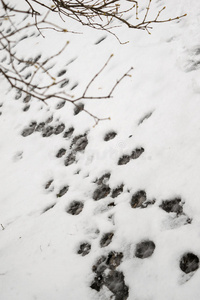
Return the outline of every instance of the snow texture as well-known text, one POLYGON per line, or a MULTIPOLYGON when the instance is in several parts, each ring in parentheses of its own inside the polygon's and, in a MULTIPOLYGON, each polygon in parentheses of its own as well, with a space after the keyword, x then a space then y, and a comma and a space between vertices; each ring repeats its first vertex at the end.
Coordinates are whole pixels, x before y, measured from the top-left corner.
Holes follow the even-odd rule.
MULTIPOLYGON (((61 86, 68 92, 79 96, 91 79, 102 67, 110 55, 114 54, 108 66, 90 88, 90 95, 105 95, 112 85, 133 65, 132 77, 125 78, 116 89, 112 99, 82 101, 76 110, 72 104, 51 99, 47 105, 9 88, 8 84, 0 77, 0 225, 0 280, 1 300, 92 300, 96 299, 135 300, 200 300, 200 272, 199 268, 200 246, 200 44, 200 2, 195 0, 181 1, 168 0, 164 16, 171 17, 186 13, 188 17, 172 22, 155 25, 151 35, 143 31, 132 30, 125 27, 116 29, 121 40, 130 42, 122 46, 112 35, 80 26, 72 21, 67 22, 69 29, 81 30, 83 34, 61 34, 46 30, 45 39, 39 36, 36 29, 28 29, 26 35, 20 36, 16 50, 23 58, 43 59, 56 53, 68 39, 70 42, 66 49, 49 68, 53 76, 65 79, 61 86), (93 128, 94 120, 84 112, 83 108, 100 117, 110 117, 111 120, 103 121, 93 128)), ((167 1, 155 1, 155 12, 167 1)), ((30 77, 28 66, 23 74, 30 77)), ((37 81, 43 81, 42 75, 37 81)))

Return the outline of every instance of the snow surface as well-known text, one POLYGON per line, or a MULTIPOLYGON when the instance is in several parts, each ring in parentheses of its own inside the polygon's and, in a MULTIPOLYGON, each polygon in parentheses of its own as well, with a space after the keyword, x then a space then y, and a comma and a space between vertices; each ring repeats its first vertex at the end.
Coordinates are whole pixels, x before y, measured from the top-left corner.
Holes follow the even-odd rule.
MULTIPOLYGON (((100 117, 110 117, 111 121, 103 121, 93 128, 94 120, 83 111, 74 116, 74 106, 68 102, 60 109, 56 109, 57 101, 53 99, 46 105, 32 98, 30 104, 30 109, 24 112, 23 96, 15 101, 16 91, 10 90, 6 82, 1 78, 0 95, 1 113, 0 120, 0 183, 0 225, 0 300, 76 300, 111 299, 112 293, 104 286, 100 292, 89 288, 95 276, 92 267, 101 255, 107 255, 110 251, 123 252, 123 259, 117 270, 123 272, 125 284, 129 287, 129 300, 200 300, 200 270, 186 274, 179 267, 181 256, 188 252, 200 256, 200 89, 200 2, 196 1, 156 1, 155 11, 167 3, 167 8, 163 15, 171 17, 186 13, 187 17, 174 22, 155 25, 151 35, 141 31, 129 30, 125 27, 116 30, 121 40, 130 42, 122 46, 113 36, 87 28, 83 28, 71 21, 66 23, 84 34, 59 34, 52 31, 46 31, 45 38, 34 36, 18 43, 17 52, 23 57, 29 58, 42 54, 42 59, 55 53, 69 40, 70 42, 65 51, 57 58, 51 70, 55 77, 60 70, 67 69, 66 76, 69 80, 67 92, 78 82, 77 87, 71 91, 75 96, 80 95, 91 78, 98 72, 110 55, 115 54, 107 67, 90 89, 90 95, 106 94, 112 85, 133 65, 132 78, 125 78, 116 89, 112 99, 83 101, 87 110, 100 117), (72 137, 63 139, 63 133, 43 138, 40 131, 23 138, 22 132, 32 122, 44 122, 53 115, 52 127, 64 122, 66 130, 71 127, 75 128, 72 137), (116 198, 111 198, 111 191, 105 198, 95 201, 92 196, 97 187, 96 179, 107 173, 111 174, 108 184, 111 190, 123 185, 123 192, 116 198), (76 162, 68 166, 63 165, 69 152, 73 137, 87 133, 88 144, 84 151, 77 153, 76 162), (146 239, 154 242, 156 247, 153 255, 143 260, 135 256, 136 244, 146 239), (144 208, 132 208, 130 204, 131 197, 140 190, 145 190, 148 200, 156 200, 154 204, 144 208), (183 214, 168 213, 160 207, 162 200, 181 198, 183 205, 183 214), (143 147, 144 151, 139 158, 130 160, 127 164, 118 165, 119 158, 124 155, 130 155, 133 150, 143 147), (80 214, 72 215, 66 211, 74 200, 83 202, 84 206, 80 214), (103 235, 109 232, 114 232, 113 240, 108 246, 101 248, 100 241, 103 235), (83 242, 91 243, 91 252, 84 256, 76 253, 83 242), (118 134, 110 141, 104 141, 105 134, 113 130, 118 134), (69 187, 68 192, 61 197, 56 197, 65 185, 69 187), (66 149, 66 154, 60 158, 55 157, 60 148, 66 149), (44 188, 49 180, 54 180, 48 189, 44 188), (106 38, 100 43, 96 44, 102 37, 106 38), (107 206, 114 201, 115 206, 107 206)), ((37 82, 44 80, 41 75, 37 82)), ((29 35, 35 30, 31 30, 26 33, 29 35)))

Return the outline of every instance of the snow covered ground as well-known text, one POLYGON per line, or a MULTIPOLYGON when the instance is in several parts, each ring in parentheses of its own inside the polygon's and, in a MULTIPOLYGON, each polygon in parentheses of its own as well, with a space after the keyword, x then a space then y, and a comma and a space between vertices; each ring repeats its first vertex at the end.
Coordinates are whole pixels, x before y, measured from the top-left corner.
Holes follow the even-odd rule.
MULTIPOLYGON (((200 30, 200 2, 194 0, 182 1, 157 1, 155 10, 167 5, 164 16, 172 17, 187 13, 187 17, 174 22, 155 25, 151 35, 143 31, 129 30, 124 26, 116 31, 122 40, 130 42, 122 45, 111 35, 70 23, 84 34, 60 34, 48 31, 45 38, 33 36, 20 42, 16 49, 24 57, 35 57, 41 53, 42 59, 55 53, 69 40, 66 50, 56 59, 51 71, 55 77, 63 70, 67 71, 62 77, 70 80, 65 89, 76 96, 82 92, 89 81, 100 69, 113 52, 113 57, 107 67, 91 87, 90 94, 107 93, 112 85, 133 65, 132 77, 125 78, 118 86, 112 99, 81 101, 86 109, 99 117, 111 117, 94 127, 94 120, 82 110, 74 116, 74 105, 67 103, 59 109, 59 101, 50 100, 47 105, 33 99, 26 103, 25 96, 9 89, 7 83, 0 78, 0 215, 0 300, 91 300, 95 299, 138 300, 200 300, 200 272, 199 268, 200 246, 200 30)), ((33 30, 26 33, 30 36, 33 30)))

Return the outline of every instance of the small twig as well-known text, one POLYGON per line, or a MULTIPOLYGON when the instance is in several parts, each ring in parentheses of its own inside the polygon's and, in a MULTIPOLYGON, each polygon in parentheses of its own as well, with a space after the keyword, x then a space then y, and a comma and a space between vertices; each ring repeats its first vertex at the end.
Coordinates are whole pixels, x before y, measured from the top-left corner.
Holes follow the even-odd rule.
POLYGON ((91 80, 86 87, 84 92, 83 93, 82 97, 84 98, 88 90, 91 85, 95 80, 102 72, 108 64, 111 59, 113 56, 113 54, 111 54, 109 58, 103 66, 97 74, 96 72, 96 74, 91 80))
POLYGON ((143 20, 143 24, 145 22, 149 12, 151 3, 151 0, 149 0, 148 6, 147 6, 145 15, 143 20))
POLYGON ((108 96, 111 97, 111 96, 116 88, 123 79, 128 76, 131 77, 131 75, 129 74, 131 70, 132 72, 133 68, 132 66, 119 80, 118 79, 115 85, 114 85, 110 92, 108 96))

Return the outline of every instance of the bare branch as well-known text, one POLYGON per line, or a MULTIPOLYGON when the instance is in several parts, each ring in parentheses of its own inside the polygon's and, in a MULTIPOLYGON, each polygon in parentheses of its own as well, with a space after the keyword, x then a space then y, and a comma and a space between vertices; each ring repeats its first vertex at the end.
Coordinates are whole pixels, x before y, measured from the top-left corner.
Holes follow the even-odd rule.
MULTIPOLYGON (((36 28, 40 35, 44 36, 44 32, 49 29, 63 33, 81 34, 78 32, 65 27, 65 19, 73 19, 81 24, 97 30, 101 30, 112 35, 122 44, 114 29, 124 25, 132 29, 146 30, 149 34, 154 24, 164 23, 174 21, 186 16, 186 14, 180 16, 164 19, 161 18, 162 13, 165 9, 165 5, 157 12, 154 18, 149 18, 152 2, 155 0, 146 0, 147 4, 146 10, 142 13, 142 17, 139 22, 139 6, 138 1, 134 0, 124 0, 123 2, 119 0, 52 0, 46 3, 39 0, 23 0, 28 9, 20 8, 20 4, 16 7, 6 2, 9 0, 0 0, 0 7, 1 11, 0 20, 7 28, 7 22, 10 26, 9 30, 0 29, 0 52, 5 54, 0 63, 0 74, 9 84, 13 88, 31 97, 39 100, 47 104, 49 99, 56 99, 72 103, 76 107, 78 106, 77 102, 81 100, 104 99, 108 99, 112 98, 114 92, 117 87, 125 77, 129 77, 133 68, 131 68, 117 80, 115 84, 110 87, 110 92, 103 96, 95 95, 88 96, 89 89, 108 65, 113 55, 111 55, 102 67, 92 78, 88 83, 80 96, 68 95, 63 87, 66 79, 58 79, 54 77, 48 69, 47 65, 53 62, 65 49, 68 44, 68 41, 62 49, 55 54, 42 61, 41 57, 34 59, 23 59, 17 55, 15 48, 16 45, 22 41, 19 38, 21 32, 25 32, 31 28, 36 28), (15 18, 18 14, 28 18, 28 22, 16 25, 15 18), (55 13, 63 20, 63 26, 52 21, 55 13), (39 73, 45 76, 45 84, 38 82, 39 73), (29 67, 30 75, 24 74, 25 69, 29 67), (131 13, 133 18, 128 18, 131 13)), ((95 124, 102 120, 110 118, 99 118, 86 109, 82 110, 89 115, 95 120, 95 124)))

